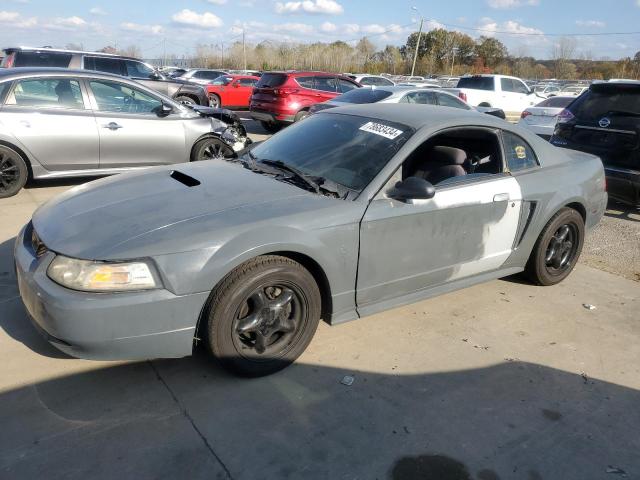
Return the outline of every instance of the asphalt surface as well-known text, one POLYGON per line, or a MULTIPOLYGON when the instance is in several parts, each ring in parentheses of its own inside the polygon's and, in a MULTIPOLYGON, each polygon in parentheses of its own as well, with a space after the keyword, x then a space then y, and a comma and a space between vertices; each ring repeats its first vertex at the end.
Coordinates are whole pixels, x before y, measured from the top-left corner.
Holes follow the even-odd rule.
MULTIPOLYGON (((599 256, 595 243, 604 242, 621 251, 621 230, 631 243, 637 232, 635 213, 620 215, 613 210, 589 240, 581 263, 566 281, 554 287, 534 287, 517 278, 494 281, 336 327, 321 325, 310 347, 294 366, 267 378, 248 380, 229 376, 201 350, 193 358, 139 362, 94 362, 69 358, 44 342, 28 321, 17 291, 11 253, 14 237, 38 205, 81 181, 37 182, 14 197, 0 202, 0 478, 14 479, 130 479, 400 479, 404 480, 593 479, 640 478, 640 317, 640 285, 635 281, 588 266, 599 256), (342 383, 346 375, 354 379, 350 387, 342 383), (606 235, 611 222, 614 233, 606 235)), ((600 255, 608 269, 616 268, 608 253, 600 255)), ((259 126, 251 125, 252 135, 260 135, 259 126)))

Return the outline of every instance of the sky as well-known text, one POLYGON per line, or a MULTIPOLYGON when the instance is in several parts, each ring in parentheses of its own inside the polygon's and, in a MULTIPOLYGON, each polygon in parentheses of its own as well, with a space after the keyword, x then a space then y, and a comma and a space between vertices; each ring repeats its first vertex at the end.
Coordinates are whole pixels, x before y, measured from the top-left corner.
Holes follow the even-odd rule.
POLYGON ((640 51, 640 0, 385 0, 281 0, 154 0, 1 0, 0 5, 0 47, 49 45, 60 48, 70 43, 80 44, 89 51, 111 45, 121 48, 137 44, 144 58, 157 58, 166 53, 180 56, 194 54, 196 44, 227 45, 241 39, 244 28, 247 42, 255 43, 266 40, 277 42, 347 41, 353 45, 364 35, 378 46, 404 44, 409 33, 417 31, 420 18, 424 19, 426 29, 440 27, 461 31, 475 37, 482 35, 495 36, 505 43, 512 53, 547 58, 561 35, 576 35, 577 55, 616 59, 632 55, 640 51), (614 33, 639 32, 634 34, 608 35, 614 33))

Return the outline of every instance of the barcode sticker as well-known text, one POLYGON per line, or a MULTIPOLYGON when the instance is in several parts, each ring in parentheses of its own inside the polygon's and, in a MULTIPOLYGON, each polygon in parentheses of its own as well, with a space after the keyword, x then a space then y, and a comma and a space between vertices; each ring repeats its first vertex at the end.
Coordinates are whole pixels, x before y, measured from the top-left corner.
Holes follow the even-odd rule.
POLYGON ((369 122, 360 127, 360 130, 375 134, 390 139, 394 139, 403 133, 402 131, 392 127, 382 124, 373 122, 369 122))

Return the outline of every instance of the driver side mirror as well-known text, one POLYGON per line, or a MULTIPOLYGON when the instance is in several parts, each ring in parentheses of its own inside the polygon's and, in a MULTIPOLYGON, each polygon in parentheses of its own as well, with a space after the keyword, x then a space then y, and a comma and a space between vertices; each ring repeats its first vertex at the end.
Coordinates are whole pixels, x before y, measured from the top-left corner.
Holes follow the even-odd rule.
POLYGON ((154 110, 157 116, 162 118, 167 116, 173 112, 173 107, 169 105, 163 103, 162 105, 155 108, 154 110))
POLYGON ((394 199, 405 202, 412 200, 432 199, 435 194, 435 188, 431 183, 424 179, 419 177, 408 177, 402 181, 395 183, 397 184, 386 192, 387 196, 394 199))

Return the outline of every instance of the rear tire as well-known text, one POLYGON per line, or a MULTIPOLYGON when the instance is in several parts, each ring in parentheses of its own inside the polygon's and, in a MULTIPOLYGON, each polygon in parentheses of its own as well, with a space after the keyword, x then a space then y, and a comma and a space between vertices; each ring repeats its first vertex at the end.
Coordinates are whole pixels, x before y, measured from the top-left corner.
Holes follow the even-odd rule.
POLYGON ((235 156, 235 152, 228 146, 218 138, 208 137, 199 141, 194 145, 191 156, 191 161, 218 160, 235 156))
POLYGON ((195 100, 190 97, 182 95, 177 96, 173 99, 180 104, 191 105, 197 105, 199 104, 195 100))
POLYGON ((571 272, 577 263, 584 243, 584 221, 580 213, 573 209, 566 207, 558 211, 549 221, 542 231, 534 247, 524 272, 530 280, 539 285, 548 286, 557 284, 566 278, 571 272))
POLYGON ((309 116, 309 111, 307 110, 302 110, 295 115, 294 120, 296 123, 302 120, 308 116, 309 116))
POLYGON ((271 133, 275 133, 279 131, 282 127, 281 124, 273 122, 264 121, 260 121, 261 125, 267 132, 271 133))
POLYGON ((4 145, 0 145, 0 198, 7 198, 16 195, 25 185, 29 175, 29 171, 26 163, 20 154, 16 151, 9 147, 4 145))
POLYGON ((302 265, 286 257, 271 255, 257 257, 242 264, 225 277, 213 291, 204 313, 203 320, 207 322, 208 343, 210 351, 225 369, 243 376, 256 377, 268 375, 278 371, 293 363, 304 351, 312 340, 318 325, 321 313, 321 295, 315 279, 302 265))
POLYGON ((216 94, 212 94, 209 98, 209 106, 212 108, 222 108, 221 98, 217 95, 216 94))

